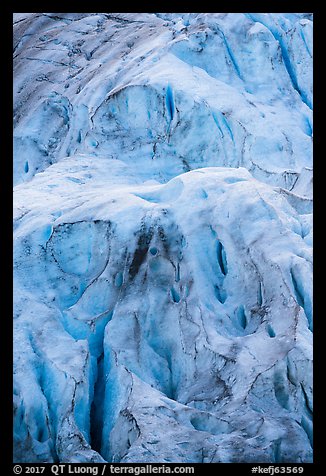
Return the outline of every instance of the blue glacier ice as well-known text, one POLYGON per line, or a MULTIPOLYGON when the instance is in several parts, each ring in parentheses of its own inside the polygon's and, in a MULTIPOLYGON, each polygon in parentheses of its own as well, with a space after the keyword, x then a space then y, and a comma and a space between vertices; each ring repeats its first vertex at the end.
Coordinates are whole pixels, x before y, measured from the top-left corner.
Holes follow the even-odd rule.
POLYGON ((312 53, 313 16, 308 13, 186 13, 14 13, 14 461, 19 462, 205 462, 312 462, 312 99, 312 53))

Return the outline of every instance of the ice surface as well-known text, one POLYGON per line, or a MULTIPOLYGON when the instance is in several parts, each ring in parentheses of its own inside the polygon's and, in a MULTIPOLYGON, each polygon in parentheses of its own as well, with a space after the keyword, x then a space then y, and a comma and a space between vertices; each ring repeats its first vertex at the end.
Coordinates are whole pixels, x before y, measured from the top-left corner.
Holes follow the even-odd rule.
POLYGON ((15 462, 312 462, 312 17, 308 14, 32 14, 15 15, 14 24, 15 65, 14 244, 15 337, 14 352, 15 462))

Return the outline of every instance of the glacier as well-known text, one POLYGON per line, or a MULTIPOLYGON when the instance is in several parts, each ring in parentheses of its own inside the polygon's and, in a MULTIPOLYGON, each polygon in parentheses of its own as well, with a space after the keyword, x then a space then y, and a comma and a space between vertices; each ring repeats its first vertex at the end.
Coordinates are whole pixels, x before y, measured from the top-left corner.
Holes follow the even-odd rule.
POLYGON ((14 22, 14 462, 226 463, 257 462, 313 462, 312 321, 312 98, 313 16, 307 13, 15 13, 14 22))

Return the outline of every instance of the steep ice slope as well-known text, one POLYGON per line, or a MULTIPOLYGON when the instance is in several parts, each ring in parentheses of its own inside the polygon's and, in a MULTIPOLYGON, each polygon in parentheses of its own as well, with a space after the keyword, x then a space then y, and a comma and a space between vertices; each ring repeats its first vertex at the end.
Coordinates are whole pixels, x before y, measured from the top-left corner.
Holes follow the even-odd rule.
POLYGON ((312 125, 311 97, 312 79, 311 62, 312 21, 304 15, 291 16, 259 14, 201 14, 185 19, 175 14, 170 21, 151 14, 37 14, 16 19, 15 45, 15 183, 29 180, 38 171, 68 155, 84 153, 97 157, 119 158, 145 177, 166 181, 176 175, 199 167, 212 166, 246 167, 258 179, 290 189, 303 168, 311 166, 311 147, 312 125))
POLYGON ((14 345, 15 461, 228 462, 312 462, 312 368, 311 85, 311 46, 312 18, 307 14, 19 14, 15 19, 15 141, 14 242, 15 294, 14 345))

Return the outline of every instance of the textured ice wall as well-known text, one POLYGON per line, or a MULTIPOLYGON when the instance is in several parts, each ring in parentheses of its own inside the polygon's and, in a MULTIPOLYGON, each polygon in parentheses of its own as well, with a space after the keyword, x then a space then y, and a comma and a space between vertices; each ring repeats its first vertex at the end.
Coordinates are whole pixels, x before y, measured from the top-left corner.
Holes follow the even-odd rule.
POLYGON ((14 347, 15 461, 226 462, 308 462, 312 460, 312 20, 310 14, 45 14, 15 14, 15 150, 14 237, 15 294, 14 347))
POLYGON ((183 20, 179 15, 158 17, 152 14, 28 14, 19 14, 15 24, 15 179, 17 183, 28 180, 36 173, 62 158, 79 152, 101 158, 120 158, 144 178, 154 178, 165 181, 180 173, 204 166, 245 166, 259 180, 291 188, 302 168, 311 166, 312 104, 312 22, 308 15, 286 14, 198 14, 183 20))

